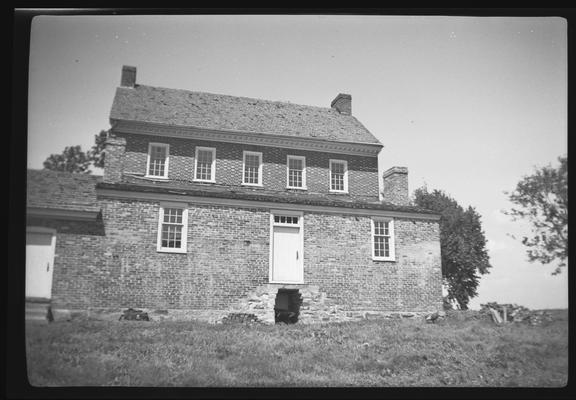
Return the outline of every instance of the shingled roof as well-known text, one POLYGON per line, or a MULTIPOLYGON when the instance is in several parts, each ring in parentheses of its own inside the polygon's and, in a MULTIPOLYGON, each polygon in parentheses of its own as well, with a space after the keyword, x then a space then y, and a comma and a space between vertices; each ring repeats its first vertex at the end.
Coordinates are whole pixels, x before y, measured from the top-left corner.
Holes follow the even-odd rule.
POLYGON ((170 89, 136 84, 132 87, 117 87, 110 115, 110 121, 119 120, 146 122, 178 126, 253 133, 263 133, 273 135, 319 139, 342 142, 364 143, 382 145, 355 117, 338 111, 332 108, 301 105, 291 103, 175 89, 170 89))
POLYGON ((402 206, 382 201, 359 198, 347 198, 340 195, 316 193, 312 194, 294 191, 284 192, 239 186, 232 188, 226 185, 207 185, 199 183, 171 181, 166 182, 158 181, 148 181, 132 177, 125 177, 126 181, 119 183, 111 183, 101 182, 97 184, 97 188, 127 191, 143 193, 154 193, 189 196, 242 200, 288 204, 293 204, 314 206, 337 207, 348 209, 363 209, 411 213, 434 216, 439 216, 433 211, 410 205, 402 206))
POLYGON ((102 176, 97 176, 82 174, 76 174, 65 172, 59 172, 47 170, 37 170, 29 169, 27 172, 27 207, 30 208, 73 211, 98 212, 100 208, 97 203, 95 189, 96 184, 102 180, 102 176))

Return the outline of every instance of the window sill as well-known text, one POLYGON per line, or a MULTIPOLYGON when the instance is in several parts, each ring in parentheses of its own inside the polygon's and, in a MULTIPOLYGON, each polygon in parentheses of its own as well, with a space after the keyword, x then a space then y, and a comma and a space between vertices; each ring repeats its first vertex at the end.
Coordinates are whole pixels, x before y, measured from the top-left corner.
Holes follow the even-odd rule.
POLYGON ((287 186, 286 189, 295 190, 306 191, 308 190, 307 187, 293 187, 287 186))
POLYGON ((382 257, 372 257, 372 260, 375 261, 396 262, 395 257, 390 257, 386 258, 382 257))
POLYGON ((245 183, 240 184, 243 186, 258 187, 263 187, 263 184, 259 184, 245 183))
POLYGON ((347 191, 341 191, 333 190, 329 190, 329 193, 334 194, 349 194, 349 192, 347 191))
POLYGON ((272 284, 276 284, 293 285, 303 285, 305 284, 303 280, 298 282, 290 281, 277 281, 269 280, 269 283, 272 284))
POLYGON ((157 252, 162 253, 171 253, 182 254, 186 254, 188 250, 184 249, 180 249, 166 248, 159 248, 158 247, 157 252))
POLYGON ((168 181, 169 179, 168 177, 164 177, 156 176, 145 175, 144 178, 151 179, 151 180, 155 180, 168 181))
POLYGON ((193 182, 200 183, 216 183, 216 181, 214 180, 205 180, 197 179, 193 179, 193 182))

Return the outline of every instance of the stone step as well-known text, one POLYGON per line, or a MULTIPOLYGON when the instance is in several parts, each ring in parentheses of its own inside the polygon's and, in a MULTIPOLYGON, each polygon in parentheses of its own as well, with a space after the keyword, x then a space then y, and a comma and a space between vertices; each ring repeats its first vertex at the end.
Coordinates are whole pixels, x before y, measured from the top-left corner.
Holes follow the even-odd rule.
POLYGON ((41 324, 47 324, 50 322, 44 317, 27 317, 26 319, 26 323, 41 324))
POLYGON ((25 315, 25 320, 32 322, 48 322, 48 315, 49 303, 44 303, 26 302, 25 315))

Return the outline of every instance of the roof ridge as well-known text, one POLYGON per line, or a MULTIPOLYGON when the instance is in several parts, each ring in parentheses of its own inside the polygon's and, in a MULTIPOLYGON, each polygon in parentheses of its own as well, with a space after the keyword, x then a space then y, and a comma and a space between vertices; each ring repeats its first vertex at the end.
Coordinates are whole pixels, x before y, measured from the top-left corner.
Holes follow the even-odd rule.
MULTIPOLYGON (((309 108, 316 108, 325 110, 329 111, 333 111, 341 115, 337 111, 331 107, 324 107, 315 105, 311 105, 298 103, 294 103, 287 100, 284 101, 280 100, 271 100, 262 98, 243 96, 238 96, 234 95, 217 93, 195 90, 182 89, 148 85, 142 84, 136 84, 135 88, 141 87, 153 89, 174 91, 192 93, 202 94, 236 99, 242 99, 250 101, 257 101, 266 103, 271 104, 284 104, 294 106, 299 106, 309 108)), ((131 89, 119 86, 118 89, 125 89, 129 90, 131 89)))
POLYGON ((85 179, 83 178, 90 179, 100 179, 104 176, 100 174, 75 173, 67 171, 61 171, 46 169, 31 168, 27 168, 27 172, 46 174, 56 174, 66 176, 70 176, 76 178, 85 179))

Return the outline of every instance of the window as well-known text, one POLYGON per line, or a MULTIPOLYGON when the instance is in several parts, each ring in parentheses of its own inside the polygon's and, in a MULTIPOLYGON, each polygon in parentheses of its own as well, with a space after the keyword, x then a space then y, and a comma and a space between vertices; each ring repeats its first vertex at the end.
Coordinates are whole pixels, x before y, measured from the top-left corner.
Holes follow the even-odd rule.
POLYGON ((146 177, 168 178, 169 144, 153 143, 149 143, 148 153, 147 170, 146 177))
POLYGON ((305 157, 297 156, 293 156, 287 155, 287 187, 290 188, 306 189, 305 162, 305 157))
POLYGON ((394 225, 392 219, 372 219, 372 245, 373 259, 378 260, 395 261, 394 240, 394 225))
POLYGON ((187 253, 187 228, 188 210, 186 205, 182 204, 162 204, 160 208, 159 215, 158 236, 157 251, 162 252, 187 253))
POLYGON ((276 224, 280 224, 297 225, 299 222, 299 216, 281 215, 276 215, 278 214, 274 215, 274 223, 276 224))
POLYGON ((243 184, 249 185, 253 185, 262 186, 262 152, 256 152, 244 151, 243 166, 243 184))
POLYGON ((330 191, 335 192, 348 192, 348 181, 347 161, 341 160, 330 160, 330 191))
POLYGON ((196 181, 215 182, 215 167, 216 155, 215 157, 216 149, 214 148, 200 147, 196 147, 196 151, 195 174, 194 178, 196 181))

